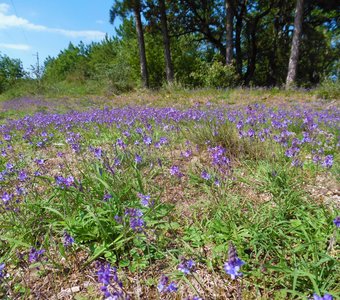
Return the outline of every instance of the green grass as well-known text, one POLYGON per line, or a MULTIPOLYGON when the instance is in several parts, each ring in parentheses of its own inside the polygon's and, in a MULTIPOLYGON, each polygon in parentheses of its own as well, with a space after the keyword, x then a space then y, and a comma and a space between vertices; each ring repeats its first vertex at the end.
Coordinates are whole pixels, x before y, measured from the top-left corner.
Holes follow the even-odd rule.
MULTIPOLYGON (((55 135, 46 140, 45 147, 41 148, 35 144, 41 140, 41 132, 37 132, 29 142, 22 140, 23 131, 16 131, 7 150, 7 156, 0 156, 0 171, 5 171, 7 162, 12 162, 17 170, 26 169, 31 180, 20 184, 15 174, 10 175, 10 180, 2 182, 0 196, 6 191, 14 192, 16 201, 10 210, 1 205, 0 226, 0 262, 5 262, 9 278, 1 281, 0 294, 4 299, 37 297, 37 285, 49 278, 48 288, 40 290, 48 298, 68 287, 65 281, 77 277, 79 285, 91 278, 90 285, 79 299, 97 299, 101 297, 99 286, 96 282, 96 262, 108 262, 118 267, 124 286, 132 294, 138 288, 150 299, 158 299, 157 285, 161 274, 167 274, 179 284, 180 291, 170 299, 183 299, 190 295, 200 295, 205 299, 233 299, 242 294, 243 299, 305 299, 315 293, 322 295, 326 293, 339 297, 339 264, 337 260, 339 232, 332 223, 338 212, 332 205, 316 201, 306 189, 306 184, 313 184, 319 175, 335 181, 339 168, 336 146, 332 144, 325 154, 333 154, 335 163, 330 171, 307 163, 304 168, 294 168, 284 154, 284 149, 270 140, 263 142, 249 138, 240 139, 235 124, 210 120, 201 122, 183 121, 179 123, 136 122, 131 125, 109 126, 102 124, 71 125, 65 131, 49 126, 44 130, 55 135), (235 246, 239 256, 246 264, 240 269, 244 274, 242 278, 232 282, 223 269, 223 265, 228 259, 228 245, 231 240, 235 246), (226 148, 226 154, 231 160, 230 169, 222 169, 211 163, 209 147, 222 146, 226 148), (176 268, 182 257, 195 259, 198 271, 186 277, 176 268), (143 145, 143 136, 135 130, 140 127, 154 141, 166 136, 169 143, 159 148, 143 145), (146 226, 134 231, 131 225, 138 217, 127 214, 129 209, 137 209, 142 213, 146 226), (32 264, 27 261, 31 247, 45 249, 44 258, 32 264), (72 151, 72 143, 65 140, 80 133, 79 143, 82 149, 79 153, 72 151), (170 175, 169 168, 175 163, 186 176, 179 178, 170 175), (56 184, 56 175, 75 180, 69 186, 56 184), (75 244, 70 247, 63 245, 65 232, 75 238, 75 244), (141 204, 138 194, 150 195, 150 206, 146 207, 141 204), (25 185, 26 193, 19 195, 14 191, 15 184, 25 185), (45 165, 39 167, 34 158, 46 158, 45 165), (201 177, 201 171, 207 171, 212 177, 207 181, 201 177), (189 149, 193 154, 187 159, 179 154, 189 149), (125 147, 118 147, 116 142, 119 137, 124 141, 125 147), (136 162, 136 153, 144 157, 141 163, 136 162), (94 148, 102 148, 102 156, 96 155, 94 148), (43 174, 35 176, 37 170, 43 174), (169 131, 171 124, 176 128, 169 131)), ((194 91, 174 90, 141 94, 143 97, 152 96, 159 106, 166 105, 166 94, 177 104, 183 104, 192 92, 197 99, 205 99, 210 95, 214 104, 229 104, 236 92, 240 96, 244 91, 217 91, 213 97, 208 90, 194 91)), ((97 102, 89 97, 89 101, 72 103, 82 110, 93 105, 105 105, 105 101, 97 102)), ((293 124, 289 129, 301 136, 301 125, 293 124)), ((3 119, 15 116, 13 111, 3 112, 3 119)), ((328 132, 336 140, 337 132, 323 127, 328 132)), ((304 156, 312 150, 307 146, 301 152, 304 156)), ((64 111, 63 105, 57 105, 55 110, 64 111)), ((138 105, 145 101, 136 99, 138 105)))

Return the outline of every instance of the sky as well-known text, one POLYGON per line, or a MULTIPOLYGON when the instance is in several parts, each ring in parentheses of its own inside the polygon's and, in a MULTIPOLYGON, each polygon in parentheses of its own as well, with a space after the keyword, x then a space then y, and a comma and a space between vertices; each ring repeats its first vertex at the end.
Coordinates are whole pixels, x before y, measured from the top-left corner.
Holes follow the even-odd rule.
POLYGON ((40 54, 39 55, 41 65, 47 56, 56 57, 61 50, 66 49, 70 41, 77 45, 81 40, 85 43, 97 42, 102 40, 107 33, 110 36, 114 35, 116 24, 114 26, 109 23, 109 11, 114 1, 110 0, 59 0, 55 1, 37 0, 0 0, 0 54, 5 54, 12 58, 18 58, 22 60, 25 69, 29 70, 31 65, 35 65, 37 61, 36 54, 40 54))

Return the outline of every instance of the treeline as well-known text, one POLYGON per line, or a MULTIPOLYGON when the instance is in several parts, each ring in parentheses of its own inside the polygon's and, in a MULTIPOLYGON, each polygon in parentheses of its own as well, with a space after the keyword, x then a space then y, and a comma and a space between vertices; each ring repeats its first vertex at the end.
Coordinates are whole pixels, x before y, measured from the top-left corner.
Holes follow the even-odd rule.
MULTIPOLYGON (((340 4, 336 1, 306 0, 274 0, 270 1, 252 0, 179 0, 175 1, 157 0, 123 0, 115 1, 109 14, 111 24, 118 18, 122 21, 114 37, 106 37, 101 43, 83 44, 75 45, 71 44, 55 58, 48 57, 42 66, 32 66, 32 72, 39 82, 50 83, 66 81, 82 84, 91 80, 110 87, 116 91, 125 91, 140 86, 157 88, 169 83, 175 83, 188 87, 215 87, 222 88, 238 86, 283 86, 287 81, 288 67, 296 61, 298 70, 292 79, 297 86, 309 88, 317 85, 325 78, 338 78, 340 50, 339 14, 340 4)), ((4 71, 3 62, 11 66, 9 72, 0 71, 0 92, 10 86, 13 81, 26 75, 19 60, 12 60, 5 56, 0 56, 0 66, 4 71)))

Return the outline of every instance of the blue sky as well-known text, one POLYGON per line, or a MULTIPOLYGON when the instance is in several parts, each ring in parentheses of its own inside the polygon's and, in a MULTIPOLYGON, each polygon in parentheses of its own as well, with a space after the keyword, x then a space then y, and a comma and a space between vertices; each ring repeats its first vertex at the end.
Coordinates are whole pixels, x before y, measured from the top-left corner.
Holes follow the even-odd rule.
POLYGON ((77 44, 81 41, 88 44, 92 41, 100 41, 107 34, 111 37, 114 33, 114 27, 109 22, 109 12, 114 0, 60 0, 56 1, 32 0, 0 0, 0 53, 5 54, 12 58, 20 58, 23 62, 25 68, 29 69, 30 65, 34 65, 36 61, 35 53, 39 53, 41 63, 48 55, 55 56, 62 50, 68 46, 69 42, 77 44))

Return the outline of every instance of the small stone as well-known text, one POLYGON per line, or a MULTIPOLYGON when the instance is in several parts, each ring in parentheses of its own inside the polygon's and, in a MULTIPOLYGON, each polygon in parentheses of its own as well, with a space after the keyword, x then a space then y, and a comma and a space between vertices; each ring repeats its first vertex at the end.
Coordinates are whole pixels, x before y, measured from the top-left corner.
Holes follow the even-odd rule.
POLYGON ((60 291, 62 292, 58 293, 58 299, 61 299, 68 296, 73 294, 74 293, 80 292, 81 288, 78 286, 74 286, 76 287, 73 287, 66 289, 60 291))

